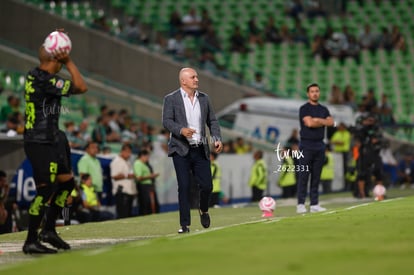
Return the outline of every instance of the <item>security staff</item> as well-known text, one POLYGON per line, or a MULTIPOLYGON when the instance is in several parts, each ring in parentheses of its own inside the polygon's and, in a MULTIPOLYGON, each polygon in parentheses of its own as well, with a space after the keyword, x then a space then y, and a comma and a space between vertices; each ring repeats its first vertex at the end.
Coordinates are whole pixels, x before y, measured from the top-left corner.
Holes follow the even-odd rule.
POLYGON ((261 200, 263 196, 263 193, 267 186, 267 166, 264 160, 263 159, 263 151, 259 150, 255 152, 254 153, 253 157, 255 161, 251 169, 251 172, 249 180, 249 186, 251 187, 252 191, 252 197, 251 201, 253 202, 257 202, 261 200))
POLYGON ((322 168, 321 175, 320 180, 321 178, 322 189, 324 194, 331 193, 332 191, 332 182, 334 178, 335 174, 335 170, 334 163, 333 155, 331 151, 329 146, 326 147, 325 158, 325 162, 323 167, 322 168))
POLYGON ((350 190, 350 187, 345 180, 345 176, 347 171, 348 163, 348 156, 350 152, 351 146, 352 137, 346 126, 343 122, 339 123, 337 130, 333 133, 333 134, 330 140, 330 142, 333 146, 333 152, 341 154, 342 157, 343 169, 344 182, 343 187, 344 191, 346 191, 350 190))
POLYGON ((290 198, 295 196, 296 194, 296 173, 295 171, 297 166, 296 166, 293 158, 289 156, 283 160, 280 171, 281 171, 280 176, 279 174, 278 184, 282 189, 282 198, 290 198))
POLYGON ((210 196, 209 206, 212 207, 220 204, 221 188, 221 169, 219 165, 216 160, 218 155, 218 154, 214 152, 210 152, 210 164, 212 177, 212 181, 213 187, 212 192, 210 196))

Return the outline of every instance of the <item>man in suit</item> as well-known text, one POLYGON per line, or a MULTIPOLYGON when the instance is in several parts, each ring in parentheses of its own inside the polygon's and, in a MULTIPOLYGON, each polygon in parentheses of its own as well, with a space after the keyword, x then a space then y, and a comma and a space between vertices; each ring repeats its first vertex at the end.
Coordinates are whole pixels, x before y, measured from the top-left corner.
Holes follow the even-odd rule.
POLYGON ((190 199, 191 173, 198 182, 200 189, 200 201, 199 210, 201 223, 204 228, 210 227, 210 217, 208 213, 208 208, 209 198, 212 191, 212 174, 211 176, 209 153, 210 153, 209 142, 206 135, 206 124, 210 132, 210 139, 214 145, 214 149, 216 153, 221 153, 223 146, 221 140, 220 128, 207 94, 198 91, 198 85, 199 81, 197 72, 191 68, 184 68, 180 70, 179 76, 180 88, 165 96, 163 104, 163 113, 162 115, 163 125, 170 133, 170 139, 168 145, 168 155, 173 158, 178 184, 178 193, 180 220, 181 227, 177 233, 188 233, 191 222, 190 209, 190 199))

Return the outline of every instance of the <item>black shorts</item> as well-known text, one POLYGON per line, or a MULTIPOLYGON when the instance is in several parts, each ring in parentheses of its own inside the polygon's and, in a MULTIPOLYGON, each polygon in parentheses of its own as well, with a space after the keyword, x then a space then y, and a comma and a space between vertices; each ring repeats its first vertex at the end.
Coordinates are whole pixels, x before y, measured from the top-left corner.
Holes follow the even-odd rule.
POLYGON ((24 142, 24 148, 26 155, 32 166, 33 171, 33 175, 36 185, 43 183, 50 184, 55 182, 57 175, 64 174, 68 174, 72 172, 70 152, 70 149, 68 141, 64 132, 59 132, 58 142, 54 143, 46 143, 24 142))

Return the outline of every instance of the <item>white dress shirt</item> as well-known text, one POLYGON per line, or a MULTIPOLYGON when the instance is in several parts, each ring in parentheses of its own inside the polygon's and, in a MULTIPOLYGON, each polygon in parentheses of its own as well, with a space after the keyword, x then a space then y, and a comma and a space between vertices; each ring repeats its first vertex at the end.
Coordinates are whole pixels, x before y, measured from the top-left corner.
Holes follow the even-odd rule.
POLYGON ((191 138, 187 138, 190 144, 196 144, 201 142, 201 111, 199 102, 198 97, 199 93, 196 90, 194 98, 192 103, 187 93, 182 89, 179 90, 181 90, 181 94, 183 98, 186 116, 187 122, 188 123, 187 128, 190 128, 195 130, 196 132, 191 138))

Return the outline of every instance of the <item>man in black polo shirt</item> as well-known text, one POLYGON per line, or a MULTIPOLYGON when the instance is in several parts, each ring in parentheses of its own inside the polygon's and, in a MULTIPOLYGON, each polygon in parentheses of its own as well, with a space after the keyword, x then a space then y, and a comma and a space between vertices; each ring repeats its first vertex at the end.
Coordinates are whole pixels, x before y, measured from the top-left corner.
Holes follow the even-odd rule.
POLYGON ((308 102, 300 107, 299 113, 300 123, 300 150, 302 153, 299 161, 299 165, 296 170, 299 172, 298 183, 298 198, 297 213, 306 213, 307 211, 305 204, 309 175, 310 177, 310 212, 319 212, 327 210, 320 206, 318 201, 319 197, 318 190, 321 172, 325 159, 325 145, 323 141, 325 133, 325 126, 334 126, 334 120, 330 115, 329 110, 318 102, 320 95, 320 89, 318 84, 314 83, 307 86, 307 92, 308 102))
POLYGON ((58 128, 60 114, 62 110, 61 97, 87 92, 87 86, 77 67, 66 52, 58 51, 51 53, 47 52, 45 48, 41 46, 38 54, 40 65, 28 72, 25 87, 25 98, 26 104, 24 138, 24 149, 33 169, 33 175, 36 186, 36 194, 29 208, 29 220, 27 237, 23 247, 23 253, 35 254, 56 253, 56 249, 51 249, 41 244, 39 240, 50 244, 58 249, 70 249, 70 246, 57 235, 55 228, 56 219, 61 212, 67 197, 71 192, 75 185, 74 177, 72 173, 69 145, 64 132, 58 128), (71 80, 63 79, 56 74, 60 71, 64 64, 71 75, 71 80), (40 235, 37 231, 44 216, 45 218, 40 235))

